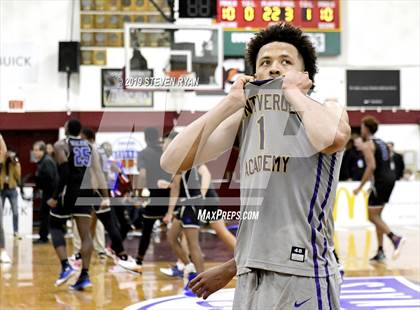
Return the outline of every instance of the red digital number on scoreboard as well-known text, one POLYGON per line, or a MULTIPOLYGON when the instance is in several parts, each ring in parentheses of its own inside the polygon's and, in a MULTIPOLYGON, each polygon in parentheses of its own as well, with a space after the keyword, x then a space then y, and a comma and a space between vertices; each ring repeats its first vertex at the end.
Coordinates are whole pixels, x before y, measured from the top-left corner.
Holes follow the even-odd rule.
POLYGON ((218 0, 217 7, 217 22, 224 25, 227 28, 262 28, 281 21, 289 22, 303 29, 313 31, 340 31, 340 0, 245 0, 218 0))

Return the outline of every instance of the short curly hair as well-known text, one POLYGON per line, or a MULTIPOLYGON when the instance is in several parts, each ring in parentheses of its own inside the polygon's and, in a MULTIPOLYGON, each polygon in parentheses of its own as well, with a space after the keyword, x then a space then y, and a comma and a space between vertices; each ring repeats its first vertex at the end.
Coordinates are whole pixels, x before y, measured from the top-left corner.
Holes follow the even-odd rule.
POLYGON ((367 116, 363 118, 362 118, 361 122, 363 123, 365 127, 367 127, 369 131, 371 134, 375 134, 378 129, 379 122, 375 117, 371 116, 367 116))
POLYGON ((317 57, 315 49, 309 37, 302 32, 302 30, 288 23, 283 22, 271 26, 257 33, 249 42, 246 53, 246 60, 256 73, 256 65, 258 53, 263 46, 272 42, 284 42, 293 45, 298 51, 304 62, 304 70, 308 72, 309 78, 314 82, 314 76, 319 71, 316 63, 317 57))
POLYGON ((67 121, 67 130, 69 135, 73 136, 77 136, 81 133, 82 127, 82 126, 81 122, 77 119, 71 119, 67 121))

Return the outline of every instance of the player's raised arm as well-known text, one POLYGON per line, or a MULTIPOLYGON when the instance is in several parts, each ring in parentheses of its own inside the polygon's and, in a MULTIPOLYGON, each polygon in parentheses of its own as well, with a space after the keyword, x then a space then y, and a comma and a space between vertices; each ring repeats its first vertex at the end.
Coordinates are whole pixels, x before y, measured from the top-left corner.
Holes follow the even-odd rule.
POLYGON ((93 145, 91 145, 92 151, 92 157, 91 161, 92 161, 91 171, 92 181, 96 186, 93 188, 97 187, 98 191, 99 189, 103 198, 109 197, 107 188, 107 184, 104 173, 103 172, 101 168, 100 162, 99 155, 96 149, 93 145))
POLYGON ((54 150, 55 158, 57 162, 58 165, 60 165, 64 163, 67 163, 68 159, 67 157, 68 151, 68 147, 64 140, 58 140, 54 145, 54 150))
POLYGON ((166 214, 163 219, 163 222, 167 224, 171 222, 173 215, 174 210, 176 206, 179 197, 180 189, 181 175, 177 175, 173 176, 172 181, 170 185, 170 195, 169 199, 168 210, 166 214))
POLYGON ((68 160, 67 155, 68 157, 68 146, 63 139, 59 141, 57 141, 54 145, 54 150, 58 168, 59 181, 55 191, 53 195, 54 200, 58 200, 58 195, 62 193, 67 183, 68 179, 69 171, 68 160))
POLYGON ((209 170, 206 165, 202 164, 204 165, 199 166, 197 170, 199 175, 201 176, 201 187, 200 189, 202 197, 206 198, 207 193, 211 183, 211 174, 209 170))
POLYGON ((305 95, 307 91, 313 84, 306 73, 292 70, 286 73, 283 84, 283 90, 287 99, 296 111, 300 114, 309 140, 314 148, 319 152, 331 154, 344 149, 350 137, 351 131, 346 110, 335 101, 330 100, 322 104, 317 102, 305 95))
POLYGON ((365 142, 362 141, 362 137, 361 139, 360 137, 355 139, 355 145, 358 150, 362 152, 366 165, 366 167, 359 185, 353 192, 356 195, 361 191, 363 187, 372 177, 376 168, 376 162, 374 154, 375 149, 373 144, 371 141, 365 142))
POLYGON ((173 174, 190 169, 191 167, 208 161, 217 157, 232 147, 236 135, 241 121, 245 99, 243 88, 246 83, 255 79, 251 76, 242 76, 233 85, 228 95, 215 107, 185 128, 170 144, 163 154, 161 160, 161 167, 168 172, 173 174))

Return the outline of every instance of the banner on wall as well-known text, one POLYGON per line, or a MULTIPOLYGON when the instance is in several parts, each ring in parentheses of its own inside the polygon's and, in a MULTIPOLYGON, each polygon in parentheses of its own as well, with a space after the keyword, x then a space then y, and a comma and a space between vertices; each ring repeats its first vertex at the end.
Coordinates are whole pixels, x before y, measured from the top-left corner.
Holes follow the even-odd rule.
POLYGON ((3 81, 26 83, 34 83, 38 81, 38 74, 39 60, 36 45, 30 42, 23 42, 19 43, 2 43, 0 47, 0 75, 3 81))
POLYGON ((347 96, 347 106, 364 107, 400 107, 400 91, 401 87, 400 82, 400 70, 347 70, 346 73, 347 86, 346 90, 347 96))
POLYGON ((125 174, 130 175, 134 175, 139 173, 137 166, 137 154, 146 147, 146 144, 144 136, 144 132, 98 132, 96 136, 96 142, 99 147, 103 142, 108 142, 112 145, 113 159, 121 162, 125 174))
MULTIPOLYGON (((123 80, 123 69, 101 69, 101 87, 102 107, 153 107, 153 92, 147 91, 132 91, 124 89, 123 80)), ((140 77, 153 77, 153 72, 152 68, 147 70, 139 71, 133 71, 133 76, 140 77)))

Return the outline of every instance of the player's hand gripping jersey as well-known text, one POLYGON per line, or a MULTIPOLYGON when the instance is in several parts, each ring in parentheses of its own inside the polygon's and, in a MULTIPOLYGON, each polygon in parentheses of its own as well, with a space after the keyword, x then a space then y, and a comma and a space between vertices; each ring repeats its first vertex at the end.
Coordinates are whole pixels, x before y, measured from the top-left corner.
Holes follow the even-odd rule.
POLYGON ((314 277, 331 275, 337 272, 336 261, 333 254, 333 222, 332 211, 342 153, 327 155, 316 152, 309 141, 299 115, 286 100, 282 92, 282 78, 272 80, 249 83, 245 87, 246 101, 242 123, 240 160, 241 174, 241 211, 259 211, 258 220, 241 220, 238 235, 238 240, 235 258, 239 274, 245 273, 251 268, 258 268, 277 272, 314 277))

